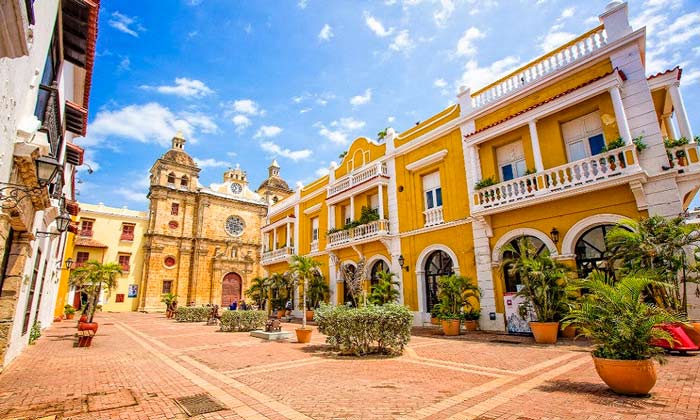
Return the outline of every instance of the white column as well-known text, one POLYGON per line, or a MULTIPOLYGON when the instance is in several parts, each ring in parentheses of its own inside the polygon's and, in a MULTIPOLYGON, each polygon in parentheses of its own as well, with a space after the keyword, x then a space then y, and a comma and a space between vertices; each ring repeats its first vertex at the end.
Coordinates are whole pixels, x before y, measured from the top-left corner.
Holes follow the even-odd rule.
POLYGON ((382 220, 384 219, 384 215, 383 192, 383 186, 380 184, 378 187, 378 195, 379 215, 379 219, 382 220))
POLYGON ((632 138, 629 127, 627 119, 625 113, 620 91, 618 87, 611 87, 609 90, 611 97, 617 123, 620 135, 624 141, 626 145, 632 144, 632 138))
POLYGON ((544 170, 539 141, 535 119, 528 122, 528 123, 531 140, 531 144, 535 163, 535 168, 537 172, 543 172, 544 170))
POLYGON ((335 205, 329 205, 328 208, 327 226, 327 230, 330 230, 335 227, 335 205))
POLYGON ((666 132, 667 136, 671 139, 675 139, 677 138, 677 134, 674 127, 672 119, 672 115, 670 113, 668 114, 664 114, 662 117, 666 128, 666 132))
POLYGON ((354 200, 354 196, 351 196, 350 199, 350 217, 351 221, 354 220, 355 220, 355 213, 354 200))
POLYGON ((276 227, 273 231, 273 250, 276 250, 277 248, 277 231, 276 227))
POLYGON ((288 221, 286 224, 286 247, 289 248, 291 244, 290 241, 290 225, 288 221))
POLYGON ((681 136, 684 137, 690 141, 693 141, 692 132, 687 114, 686 113, 685 107, 679 88, 678 84, 673 84, 669 87, 669 91, 672 100, 672 104, 676 114, 676 119, 681 136))

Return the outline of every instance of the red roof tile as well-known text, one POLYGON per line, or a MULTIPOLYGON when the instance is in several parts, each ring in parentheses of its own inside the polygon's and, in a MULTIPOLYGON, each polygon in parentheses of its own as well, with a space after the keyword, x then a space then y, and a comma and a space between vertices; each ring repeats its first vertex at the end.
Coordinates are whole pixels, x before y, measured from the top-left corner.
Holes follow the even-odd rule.
POLYGON ((682 69, 678 66, 674 67, 674 68, 661 72, 655 74, 647 77, 647 80, 650 80, 654 78, 659 77, 673 72, 677 70, 678 70, 677 80, 680 80, 682 72, 682 69))
POLYGON ((108 248, 108 247, 100 242, 95 240, 91 238, 83 237, 78 237, 75 241, 75 246, 87 247, 96 248, 108 248))

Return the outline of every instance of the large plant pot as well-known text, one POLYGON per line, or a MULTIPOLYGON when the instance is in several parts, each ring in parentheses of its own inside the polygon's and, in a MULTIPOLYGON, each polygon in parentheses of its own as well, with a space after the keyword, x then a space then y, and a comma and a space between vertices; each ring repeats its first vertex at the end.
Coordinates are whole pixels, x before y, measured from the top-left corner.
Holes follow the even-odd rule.
POLYGON ((440 325, 440 321, 439 318, 435 317, 431 317, 430 323, 433 325, 440 325))
POLYGON ((307 310, 305 313, 306 321, 313 321, 314 313, 314 311, 312 310, 307 310))
POLYGON ((74 319, 74 315, 72 312, 71 314, 67 314, 65 315, 67 320, 71 320, 74 319))
POLYGON ((444 335, 449 336, 458 336, 460 331, 460 319, 449 319, 447 320, 442 320, 441 322, 444 334, 444 335))
POLYGON ((466 331, 476 331, 478 327, 478 321, 474 320, 465 320, 464 322, 464 326, 466 331))
POLYGON ((79 322, 82 323, 87 322, 87 315, 81 315, 80 319, 79 317, 79 322))
POLYGON ((286 310, 282 309, 277 311, 277 319, 280 319, 285 316, 286 312, 286 310))
POLYGON ((627 395, 646 395, 655 385, 657 378, 655 365, 651 359, 643 360, 618 360, 598 358, 593 355, 593 358, 596 370, 601 379, 616 393, 627 395))
POLYGON ((572 325, 570 325, 561 330, 561 336, 568 339, 574 339, 576 336, 576 328, 572 325))
POLYGON ((313 330, 309 328, 305 329, 303 328, 299 328, 295 330, 297 338, 298 343, 308 343, 310 342, 313 330))
POLYGON ((559 328, 559 322, 534 322, 532 320, 529 324, 534 336, 535 342, 539 344, 555 344, 557 341, 557 336, 559 328))
POLYGON ((94 322, 90 323, 86 322, 83 322, 79 324, 78 329, 80 331, 92 330, 95 334, 97 331, 98 327, 98 323, 94 322))

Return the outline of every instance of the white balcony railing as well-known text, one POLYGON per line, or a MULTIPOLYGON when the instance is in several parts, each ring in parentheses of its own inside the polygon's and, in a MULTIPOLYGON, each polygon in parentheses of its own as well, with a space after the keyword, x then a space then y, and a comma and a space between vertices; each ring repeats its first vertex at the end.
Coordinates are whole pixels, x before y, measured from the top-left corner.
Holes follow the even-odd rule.
POLYGON ((347 244, 351 244, 371 238, 386 235, 390 233, 388 220, 385 219, 372 222, 349 229, 333 233, 328 236, 328 247, 331 248, 347 244))
POLYGON ((425 219, 425 227, 428 227, 444 223, 443 210, 442 206, 438 206, 427 210, 423 212, 425 219))
POLYGON ((629 145, 611 151, 532 174, 474 191, 473 196, 472 213, 485 212, 489 210, 504 207, 511 204, 531 200, 540 200, 544 197, 579 188, 589 188, 593 185, 601 184, 628 174, 637 173, 641 171, 637 158, 636 150, 634 145, 629 145))
POLYGON ((500 99, 522 89, 529 84, 577 61, 606 46, 606 35, 602 25, 563 45, 555 50, 516 70, 508 75, 472 94, 472 103, 475 109, 500 99))
POLYGON ((317 252, 319 249, 319 244, 318 240, 314 240, 316 241, 312 241, 310 245, 310 252, 317 252))
POLYGON ((286 261, 287 257, 294 254, 294 247, 290 246, 291 247, 285 247, 274 250, 263 252, 262 257, 262 265, 272 264, 277 262, 286 261))
POLYGON ((675 169, 682 169, 686 171, 695 171, 700 170, 700 151, 698 148, 698 143, 692 143, 668 149, 667 150, 670 166, 675 169))
POLYGON ((333 196, 342 192, 350 189, 355 186, 377 177, 382 176, 387 177, 389 176, 386 164, 381 162, 370 164, 370 165, 355 172, 349 174, 339 179, 328 187, 328 197, 333 196))

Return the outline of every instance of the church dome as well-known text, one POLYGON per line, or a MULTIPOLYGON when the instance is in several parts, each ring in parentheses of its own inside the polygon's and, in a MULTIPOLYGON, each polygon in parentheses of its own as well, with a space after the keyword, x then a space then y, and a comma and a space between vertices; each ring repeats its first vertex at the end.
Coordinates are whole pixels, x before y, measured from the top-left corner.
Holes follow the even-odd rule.
POLYGON ((272 188, 281 189, 291 191, 286 181, 279 177, 269 177, 262 182, 259 187, 258 191, 265 189, 272 188))
POLYGON ((172 140, 172 148, 163 155, 161 159, 183 165, 187 166, 196 167, 196 165, 194 161, 190 155, 184 151, 184 145, 186 141, 183 135, 179 130, 172 140))

